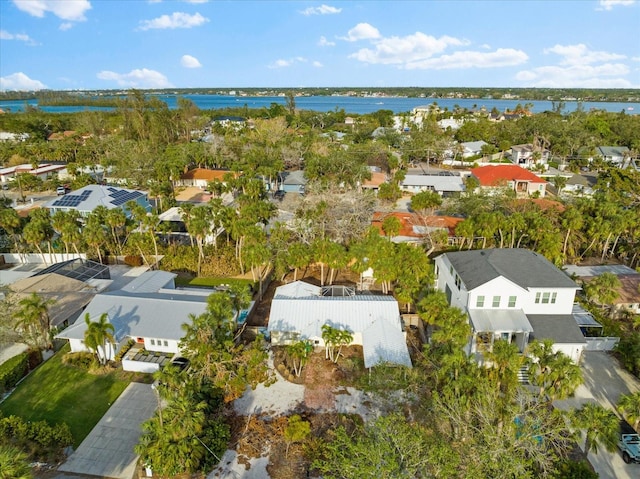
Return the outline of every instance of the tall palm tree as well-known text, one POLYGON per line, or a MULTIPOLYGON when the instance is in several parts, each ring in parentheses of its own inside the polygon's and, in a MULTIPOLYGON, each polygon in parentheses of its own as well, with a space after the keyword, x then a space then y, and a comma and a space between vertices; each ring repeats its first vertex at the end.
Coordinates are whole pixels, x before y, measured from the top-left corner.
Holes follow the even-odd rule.
POLYGON ((85 314, 85 322, 87 326, 84 337, 84 342, 87 347, 94 351, 99 362, 104 365, 110 358, 110 352, 114 348, 109 348, 109 345, 114 345, 116 341, 114 336, 115 330, 114 326, 109 322, 107 313, 102 313, 97 322, 92 322, 89 313, 85 314))
POLYGON ((531 356, 529 363, 529 371, 532 384, 537 385, 540 389, 539 396, 542 397, 548 395, 550 400, 566 398, 572 394, 575 390, 583 381, 582 375, 579 366, 572 362, 570 358, 561 352, 553 350, 553 341, 548 339, 540 341, 534 341, 529 344, 528 351, 531 356))
POLYGON ((640 426, 640 391, 620 396, 618 403, 618 410, 633 426, 636 432, 640 426))
POLYGON ((30 346, 37 347, 43 346, 49 350, 53 347, 50 335, 51 329, 51 322, 49 314, 49 307, 56 302, 52 299, 44 299, 35 292, 19 301, 19 308, 15 315, 16 319, 18 320, 17 324, 31 341, 30 346))
POLYGON ((496 389, 499 391, 504 390, 505 393, 518 383, 518 372, 524 362, 524 357, 520 352, 516 344, 503 340, 499 340, 494 343, 492 351, 486 354, 487 361, 491 363, 490 374, 496 382, 496 389))
POLYGON ((0 479, 32 479, 33 477, 29 464, 27 454, 11 445, 0 445, 0 479))
POLYGON ((618 418, 613 411, 605 408, 596 403, 587 403, 578 410, 575 410, 571 416, 571 422, 574 428, 584 430, 586 434, 584 452, 587 454, 592 451, 597 455, 599 446, 604 446, 606 450, 613 452, 616 448, 617 439, 619 428, 619 422, 618 418))

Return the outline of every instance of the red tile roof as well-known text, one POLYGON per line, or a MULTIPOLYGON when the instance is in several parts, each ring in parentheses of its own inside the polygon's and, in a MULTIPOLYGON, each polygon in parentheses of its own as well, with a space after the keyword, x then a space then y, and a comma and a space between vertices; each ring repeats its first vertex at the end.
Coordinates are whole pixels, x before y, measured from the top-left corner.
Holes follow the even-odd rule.
POLYGON ((515 180, 524 181, 528 181, 534 183, 547 183, 530 171, 515 165, 488 165, 486 166, 478 167, 471 170, 472 175, 476 177, 479 181, 481 186, 500 186, 506 182, 515 180))
POLYGON ((402 226, 397 236, 413 237, 418 238, 424 236, 415 232, 413 226, 427 226, 437 228, 448 229, 448 236, 455 236, 455 227, 464 219, 462 218, 447 216, 428 216, 423 221, 421 217, 415 213, 403 212, 394 212, 390 213, 382 212, 374 212, 372 220, 372 226, 376 227, 383 235, 382 225, 385 218, 393 216, 399 219, 402 226))
POLYGON ((223 181, 224 175, 228 173, 235 175, 236 174, 232 172, 227 170, 213 170, 202 168, 195 168, 181 175, 181 179, 194 179, 212 181, 216 179, 222 181, 223 181))

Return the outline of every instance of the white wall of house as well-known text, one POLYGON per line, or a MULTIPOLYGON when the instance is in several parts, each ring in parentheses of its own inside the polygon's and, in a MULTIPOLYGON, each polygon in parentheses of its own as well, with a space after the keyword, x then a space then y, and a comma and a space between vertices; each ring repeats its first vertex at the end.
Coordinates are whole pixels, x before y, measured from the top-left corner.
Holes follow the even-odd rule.
MULTIPOLYGON (((70 348, 70 352, 89 352, 93 353, 93 351, 87 348, 83 340, 77 339, 69 339, 70 348)), ((116 350, 120 347, 117 345, 107 344, 106 353, 107 359, 112 360, 116 354, 116 350)), ((102 347, 99 351, 100 357, 103 354, 102 347)))
POLYGON ((160 366, 158 363, 154 363, 139 361, 135 361, 131 360, 123 359, 122 363, 122 367, 124 371, 138 372, 147 373, 153 373, 159 370, 160 366))
POLYGON ((180 350, 178 345, 179 341, 175 340, 159 338, 144 337, 144 348, 148 351, 155 351, 162 352, 178 354, 180 350))
POLYGON ((468 303, 468 307, 474 309, 524 309, 523 305, 527 303, 527 299, 528 291, 522 288, 503 277, 498 277, 472 290, 469 294, 468 303), (511 301, 515 296, 515 303, 511 301))
POLYGON ((452 272, 452 265, 444 255, 440 255, 435 259, 436 266, 437 284, 437 288, 447 294, 451 306, 459 308, 466 311, 468 300, 468 292, 465 286, 457 276, 454 269, 452 272))
POLYGON ((570 357, 574 363, 579 364, 583 352, 587 344, 578 344, 558 343, 554 343, 552 350, 555 352, 561 352, 570 357))
POLYGON ((525 301, 521 307, 526 314, 543 314, 566 315, 572 314, 573 305, 575 297, 576 289, 572 288, 530 288, 529 295, 524 299, 525 301))

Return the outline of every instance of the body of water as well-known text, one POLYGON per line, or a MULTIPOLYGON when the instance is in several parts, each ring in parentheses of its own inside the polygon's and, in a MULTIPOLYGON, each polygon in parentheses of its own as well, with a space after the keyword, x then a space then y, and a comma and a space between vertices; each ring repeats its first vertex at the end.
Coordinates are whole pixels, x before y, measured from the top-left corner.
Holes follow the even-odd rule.
MULTIPOLYGON (((552 101, 505 100, 501 99, 447 99, 388 97, 315 96, 296 97, 296 107, 299 109, 326 112, 342 108, 346 113, 365 114, 385 109, 390 110, 397 114, 410 111, 414 108, 435 103, 442 109, 454 110, 457 106, 468 109, 485 107, 489 111, 495 107, 498 111, 513 110, 518 105, 532 104, 531 111, 537 113, 552 110, 552 101)), ((274 103, 286 105, 285 97, 246 97, 215 95, 181 95, 191 100, 202 110, 209 110, 227 108, 245 108, 253 109, 268 108, 274 103)), ((630 114, 640 114, 640 103, 610 102, 572 102, 566 101, 564 107, 563 113, 575 111, 579 105, 586 111, 594 109, 615 112, 625 111, 630 114)), ((42 106, 41 111, 56 113, 71 113, 89 110, 94 111, 113 111, 111 107, 65 106, 42 106)), ((0 109, 9 112, 24 111, 26 105, 38 106, 36 99, 27 101, 8 101, 0 102, 0 109)), ((176 109, 178 95, 157 95, 158 98, 166 103, 170 109, 176 109)))

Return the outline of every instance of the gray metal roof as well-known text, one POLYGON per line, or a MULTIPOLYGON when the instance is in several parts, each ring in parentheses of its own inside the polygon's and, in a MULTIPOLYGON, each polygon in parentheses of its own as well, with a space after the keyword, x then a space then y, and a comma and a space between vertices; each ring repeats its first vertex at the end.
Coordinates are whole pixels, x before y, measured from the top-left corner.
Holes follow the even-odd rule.
POLYGON ((566 265, 562 268, 570 275, 575 275, 579 277, 593 277, 601 275, 604 273, 611 273, 617 275, 631 275, 640 274, 640 273, 629 267, 621 264, 613 264, 609 265, 584 266, 570 265, 566 265))
POLYGON ((173 281, 177 274, 164 271, 157 270, 155 271, 150 271, 137 277, 132 281, 123 287, 122 287, 121 291, 129 293, 153 293, 157 292, 168 285, 173 286, 173 281))
POLYGON ((469 291, 501 276, 525 289, 545 287, 550 288, 565 288, 580 289, 567 275, 557 268, 543 256, 527 249, 511 248, 492 249, 450 252, 444 254, 449 260, 469 291))
POLYGON ((574 319, 573 315, 528 315, 528 318, 534 330, 533 334, 530 336, 530 340, 538 340, 549 339, 553 340, 555 344, 586 344, 586 341, 574 319))
POLYGON ((392 296, 380 295, 322 296, 322 288, 301 281, 297 281, 277 288, 272 302, 268 327, 268 331, 298 332, 303 339, 322 338, 322 326, 328 324, 335 328, 345 329, 353 333, 362 333, 366 368, 387 361, 410 366, 409 354, 404 336, 397 302, 392 296))
POLYGON ((437 191, 451 191, 460 192, 464 191, 464 184, 463 179, 459 176, 447 176, 425 175, 406 175, 404 179, 401 183, 401 187, 416 186, 428 186, 432 187, 437 191))
MULTIPOLYGON (((179 294, 179 290, 175 290, 175 295, 161 294, 152 294, 132 296, 125 296, 111 293, 96 295, 87 307, 85 311, 93 321, 97 320, 103 313, 107 313, 110 323, 115 327, 115 336, 118 342, 127 337, 148 337, 171 340, 179 340, 185 335, 181 324, 190 323, 189 314, 198 315, 204 313, 207 307, 206 296, 188 296, 179 294)), ((56 337, 72 339, 84 339, 84 334, 86 327, 84 320, 78 320, 75 324, 61 333, 56 337)))
POLYGON ((533 328, 523 311, 519 309, 469 309, 469 315, 474 331, 479 332, 532 332, 533 328))

